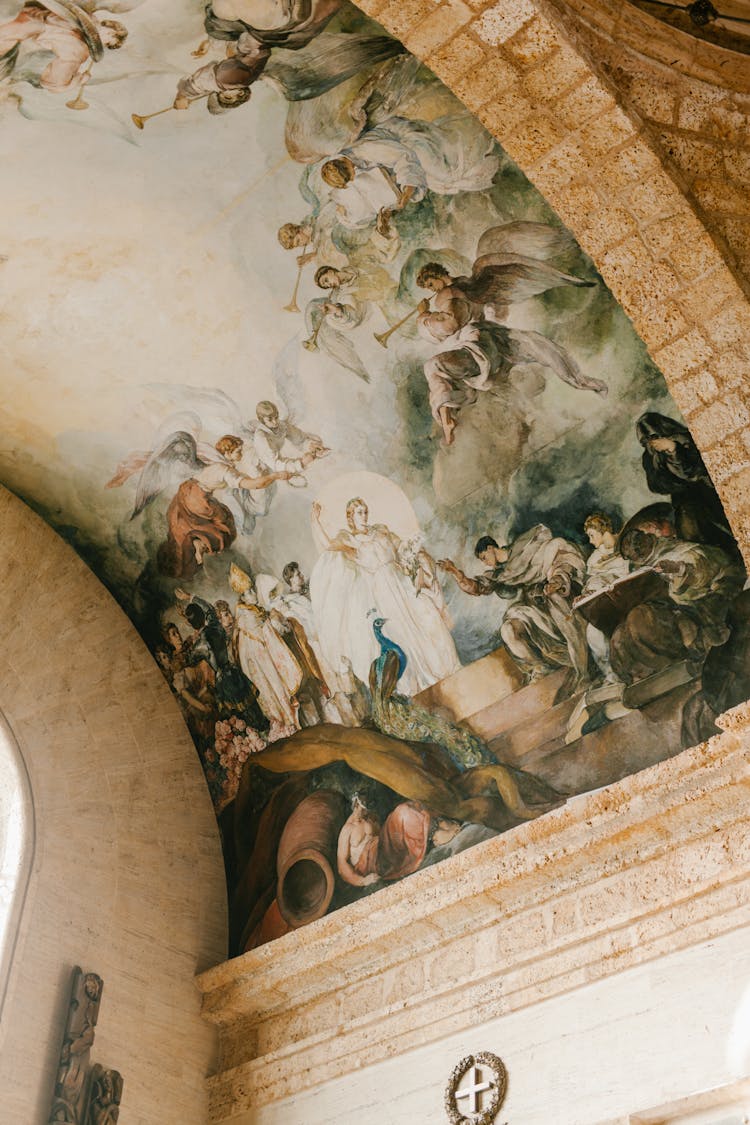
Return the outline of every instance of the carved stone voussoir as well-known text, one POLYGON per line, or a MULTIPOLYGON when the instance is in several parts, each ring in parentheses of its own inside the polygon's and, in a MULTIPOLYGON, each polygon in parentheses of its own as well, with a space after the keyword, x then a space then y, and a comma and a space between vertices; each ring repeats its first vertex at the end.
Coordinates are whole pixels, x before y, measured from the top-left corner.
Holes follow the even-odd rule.
POLYGON ((750 704, 723 716, 722 735, 605 789, 572 799, 563 807, 421 872, 377 894, 200 975, 204 1017, 219 1027, 221 1047, 220 1070, 209 1082, 211 1122, 222 1122, 247 1107, 267 1104, 409 1049, 423 1045, 671 951, 697 944, 750 922, 750 828, 745 817, 750 789, 750 704))

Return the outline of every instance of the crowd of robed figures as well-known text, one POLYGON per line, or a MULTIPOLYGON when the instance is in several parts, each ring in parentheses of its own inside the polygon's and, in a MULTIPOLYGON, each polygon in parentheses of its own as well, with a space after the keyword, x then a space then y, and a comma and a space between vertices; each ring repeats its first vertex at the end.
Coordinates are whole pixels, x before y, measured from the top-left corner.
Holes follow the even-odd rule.
MULTIPOLYGON (((636 423, 648 488, 663 499, 634 513, 621 529, 603 512, 588 513, 582 528, 593 549, 588 557, 578 545, 538 523, 508 542, 487 533, 477 541, 475 553, 485 570, 470 576, 448 559, 436 562, 418 539, 402 540, 384 524, 371 524, 364 498, 352 497, 343 514, 345 525, 333 537, 324 530, 320 505, 314 503, 311 517, 320 552, 309 582, 295 561, 288 562, 279 578, 230 565, 228 587, 237 600, 210 603, 177 589, 177 604, 188 629, 185 637, 173 618, 167 620, 159 659, 182 705, 220 804, 230 797, 248 755, 302 727, 327 722, 353 726, 369 720, 386 733, 407 736, 419 721, 412 697, 460 668, 440 575, 451 576, 467 596, 498 596, 497 635, 528 682, 566 668, 565 694, 581 693, 588 706, 574 736, 628 712, 623 690, 683 661, 694 677, 747 638, 735 623, 746 575, 716 492, 686 427, 665 415, 646 413, 636 423), (647 572, 659 578, 604 631, 592 623, 584 608, 593 596, 632 574, 647 572), (373 672, 389 649, 399 652, 398 674, 390 689, 400 713, 381 699, 373 672)), ((705 685, 691 711, 696 734, 710 733, 712 717, 744 689, 741 673, 733 682, 723 679, 721 699, 705 685)), ((453 732, 450 745, 464 767, 474 751, 459 747, 453 732)))
POLYGON ((499 630, 502 641, 530 682, 562 667, 569 670, 566 693, 582 692, 581 702, 569 731, 569 741, 629 712, 627 686, 649 681, 652 694, 642 693, 644 701, 675 684, 659 675, 682 664, 686 681, 702 678, 699 689, 684 709, 682 729, 684 745, 714 733, 713 721, 721 711, 745 698, 750 685, 750 635, 747 628, 746 572, 720 501, 687 427, 671 418, 652 412, 641 415, 636 426, 649 491, 668 498, 637 511, 619 529, 607 513, 590 513, 582 526, 593 550, 587 557, 575 543, 553 535, 548 527, 538 524, 506 544, 486 534, 476 543, 475 554, 487 569, 471 578, 448 559, 440 565, 471 596, 497 595, 506 603, 499 630), (650 579, 618 607, 612 594, 627 578, 650 579), (607 596, 606 623, 599 628, 588 607, 607 596))

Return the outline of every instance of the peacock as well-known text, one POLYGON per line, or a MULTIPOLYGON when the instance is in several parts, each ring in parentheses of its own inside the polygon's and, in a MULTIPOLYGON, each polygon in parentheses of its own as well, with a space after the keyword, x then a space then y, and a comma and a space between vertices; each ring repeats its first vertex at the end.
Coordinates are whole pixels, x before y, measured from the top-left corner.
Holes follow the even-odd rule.
POLYGON ((387 622, 383 617, 376 617, 371 624, 381 652, 371 664, 369 682, 372 704, 372 720, 382 733, 408 741, 434 744, 445 750, 456 766, 463 770, 482 764, 493 763, 495 760, 482 740, 467 728, 458 725, 415 704, 407 697, 398 693, 396 689, 407 665, 407 656, 398 644, 383 633, 383 627, 387 622))
POLYGON ((383 633, 383 627, 386 623, 386 619, 382 617, 376 617, 372 623, 373 631, 380 648, 380 654, 375 662, 375 666, 378 683, 382 684, 388 653, 394 653, 398 660, 397 674, 394 689, 407 668, 407 657, 404 651, 398 644, 383 633))
MULTIPOLYGON (((511 815, 521 820, 531 819, 560 804, 563 797, 541 780, 521 770, 514 770, 498 761, 481 738, 466 727, 417 705, 409 698, 396 692, 396 688, 407 666, 407 656, 398 644, 382 633, 386 619, 378 617, 373 620, 373 631, 381 651, 370 667, 371 720, 380 732, 396 739, 414 744, 425 744, 425 753, 429 754, 431 748, 443 751, 458 770, 471 780, 468 792, 474 795, 481 792, 500 795, 511 815), (522 781, 525 797, 518 787, 522 781)), ((441 763, 432 756, 429 769, 439 768, 441 763)))

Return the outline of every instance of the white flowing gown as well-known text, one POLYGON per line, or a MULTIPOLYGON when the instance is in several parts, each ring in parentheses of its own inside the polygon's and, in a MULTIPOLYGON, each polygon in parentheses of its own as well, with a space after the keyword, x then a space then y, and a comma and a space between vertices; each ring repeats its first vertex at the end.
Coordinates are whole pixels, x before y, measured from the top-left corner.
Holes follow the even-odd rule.
POLYGON ((270 722, 269 741, 283 735, 299 728, 295 698, 302 681, 302 672, 296 660, 277 632, 265 611, 254 605, 244 603, 241 599, 235 610, 235 628, 238 657, 241 668, 257 689, 259 706, 270 722))
POLYGON ((399 683, 399 691, 413 695, 456 671, 460 664, 450 631, 432 601, 417 594, 411 582, 398 563, 397 552, 399 541, 384 525, 373 525, 363 532, 341 531, 328 549, 320 556, 311 573, 310 591, 320 645, 326 660, 334 669, 343 673, 349 663, 358 678, 367 684, 371 664, 380 651, 373 632, 373 616, 381 616, 387 621, 382 632, 402 648, 407 658, 406 670, 399 683), (345 545, 356 550, 356 558, 348 558, 336 545, 345 545))

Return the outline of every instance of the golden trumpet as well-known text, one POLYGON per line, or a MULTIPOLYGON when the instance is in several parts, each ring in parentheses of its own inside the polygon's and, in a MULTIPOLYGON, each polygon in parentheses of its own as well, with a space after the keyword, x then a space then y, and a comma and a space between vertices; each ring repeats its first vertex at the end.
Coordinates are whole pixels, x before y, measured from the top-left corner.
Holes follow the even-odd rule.
POLYGON ((288 311, 294 313, 301 311, 297 303, 297 296, 302 274, 303 265, 299 265, 293 292, 289 303, 283 307, 284 311, 288 311))
POLYGON ((83 99, 83 95, 84 85, 82 85, 79 90, 76 98, 65 103, 67 107, 74 110, 84 110, 89 108, 89 103, 83 99))
POLYGON ((309 351, 313 351, 318 350, 317 338, 324 318, 322 316, 310 337, 302 342, 302 346, 309 351))
POLYGON ((373 333, 374 337, 382 347, 387 348, 389 337, 397 331, 417 313, 420 311, 420 305, 418 305, 409 312, 409 313, 383 333, 373 333))
POLYGON ((170 111, 175 108, 172 104, 170 106, 146 115, 139 115, 135 113, 131 114, 131 118, 136 127, 140 130, 143 130, 146 122, 152 118, 170 111))

